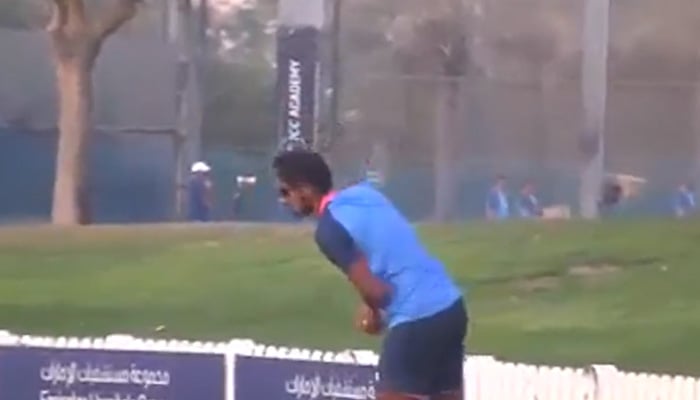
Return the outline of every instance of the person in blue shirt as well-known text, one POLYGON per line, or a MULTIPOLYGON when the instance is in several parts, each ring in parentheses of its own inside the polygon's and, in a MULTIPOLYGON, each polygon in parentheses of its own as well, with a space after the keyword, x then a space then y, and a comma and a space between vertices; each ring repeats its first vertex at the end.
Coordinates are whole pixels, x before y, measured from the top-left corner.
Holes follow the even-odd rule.
POLYGON ((510 209, 508 197, 506 190, 506 178, 503 176, 499 176, 494 185, 489 192, 486 201, 486 218, 490 220, 506 220, 510 215, 510 209))
POLYGON ((693 192, 688 184, 682 183, 678 188, 675 194, 674 199, 674 210, 677 218, 686 218, 694 212, 696 208, 696 204, 695 193, 693 192))
POLYGON ((370 335, 385 332, 378 368, 380 400, 436 399, 445 400, 462 400, 464 343, 467 332, 468 317, 461 290, 448 274, 441 262, 428 252, 421 242, 413 227, 386 197, 370 185, 356 184, 334 192, 331 171, 322 157, 312 151, 297 150, 279 153, 272 163, 277 175, 279 196, 293 212, 301 216, 315 216, 318 220, 314 238, 320 250, 331 263, 338 267, 356 289, 362 300, 356 320, 357 327, 370 335))
POLYGON ((531 219, 532 218, 538 218, 542 216, 542 209, 535 193, 535 189, 533 183, 526 183, 522 189, 518 201, 518 211, 521 218, 531 219))

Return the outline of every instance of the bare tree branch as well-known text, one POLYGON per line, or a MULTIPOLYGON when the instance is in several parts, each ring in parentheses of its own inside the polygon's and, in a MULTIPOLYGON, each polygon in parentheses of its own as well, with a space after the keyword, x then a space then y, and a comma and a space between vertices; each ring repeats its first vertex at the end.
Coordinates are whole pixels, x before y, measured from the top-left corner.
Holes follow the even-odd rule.
POLYGON ((86 18, 84 0, 61 0, 67 4, 67 18, 68 16, 67 24, 73 26, 77 28, 81 28, 86 26, 86 18))
POLYGON ((48 32, 54 35, 58 34, 62 31, 65 26, 68 19, 68 11, 67 0, 51 0, 51 8, 52 8, 50 21, 46 28, 48 32))
POLYGON ((107 10, 95 24, 97 39, 101 41, 115 32, 125 23, 134 17, 137 11, 137 6, 142 0, 116 0, 116 4, 111 9, 107 10))

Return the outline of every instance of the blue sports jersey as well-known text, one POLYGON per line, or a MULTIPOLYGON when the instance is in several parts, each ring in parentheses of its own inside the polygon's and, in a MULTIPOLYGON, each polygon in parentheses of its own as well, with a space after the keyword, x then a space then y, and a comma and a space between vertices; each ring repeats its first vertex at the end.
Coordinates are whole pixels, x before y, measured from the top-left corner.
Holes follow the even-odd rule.
POLYGON ((687 189, 682 189, 677 191, 674 200, 674 206, 677 212, 682 212, 680 213, 686 214, 691 212, 695 209, 696 205, 695 194, 687 189))
POLYGON ((321 210, 315 237, 318 247, 330 261, 344 271, 360 257, 365 257, 373 274, 391 287, 392 295, 384 311, 388 326, 392 327, 398 324, 431 316, 453 305, 463 295, 445 270, 442 264, 425 249, 412 226, 388 199, 370 185, 358 184, 333 194, 321 210))
POLYGON ((489 193, 486 204, 488 210, 492 213, 495 218, 500 219, 507 219, 510 213, 510 209, 507 195, 502 189, 494 188, 489 193))

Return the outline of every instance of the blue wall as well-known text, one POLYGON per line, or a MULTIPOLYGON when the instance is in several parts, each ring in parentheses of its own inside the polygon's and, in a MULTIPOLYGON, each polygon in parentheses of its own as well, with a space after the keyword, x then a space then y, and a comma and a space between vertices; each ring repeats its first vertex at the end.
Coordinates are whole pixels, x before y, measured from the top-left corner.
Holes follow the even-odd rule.
MULTIPOLYGON (((90 186, 93 198, 94 221, 98 223, 128 223, 169 221, 173 219, 174 161, 172 145, 168 137, 157 135, 100 135, 95 137, 91 154, 90 186)), ((0 130, 0 222, 45 221, 49 219, 56 147, 55 135, 5 130, 0 130)), ((216 192, 216 203, 213 217, 217 220, 230 220, 234 218, 233 198, 236 175, 252 175, 258 176, 258 184, 244 196, 235 219, 251 221, 290 221, 294 219, 277 202, 270 162, 271 154, 262 152, 252 153, 237 153, 230 151, 214 151, 207 154, 204 159, 213 167, 216 192)), ((434 183, 431 169, 424 167, 396 169, 383 189, 411 219, 418 220, 430 217, 432 211, 434 183)), ((576 204, 578 177, 574 171, 535 171, 524 166, 509 175, 513 195, 525 180, 533 179, 538 186, 543 204, 558 203, 576 204)), ((495 168, 465 164, 461 170, 457 219, 482 218, 484 199, 495 173, 495 168)), ((621 206, 614 215, 636 217, 671 214, 670 197, 676 183, 673 174, 661 174, 649 177, 650 184, 642 197, 621 206)), ((339 171, 338 176, 358 176, 358 171, 339 171)))
MULTIPOLYGON (((89 185, 93 201, 94 221, 103 223, 150 222, 171 219, 172 211, 174 158, 170 138, 158 135, 95 135, 92 145, 89 185)), ((0 129, 0 222, 44 221, 49 220, 55 167, 56 139, 55 134, 24 132, 14 130, 0 129)))

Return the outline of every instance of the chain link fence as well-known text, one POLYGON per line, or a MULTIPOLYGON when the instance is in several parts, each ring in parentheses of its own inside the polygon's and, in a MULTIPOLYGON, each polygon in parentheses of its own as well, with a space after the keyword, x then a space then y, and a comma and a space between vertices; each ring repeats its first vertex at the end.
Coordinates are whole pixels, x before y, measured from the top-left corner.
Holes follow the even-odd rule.
MULTIPOLYGON (((334 107, 323 89, 319 106, 321 135, 342 186, 370 175, 410 218, 418 220, 439 216, 451 220, 483 218, 486 196, 498 176, 506 176, 509 194, 514 200, 525 183, 532 182, 543 205, 564 205, 577 214, 583 157, 580 140, 585 122, 582 87, 584 1, 552 0, 340 0, 341 8, 337 54, 331 51, 333 31, 330 17, 321 38, 321 81, 328 87, 336 77, 340 127, 336 131, 326 119, 334 107), (326 69, 337 55, 341 71, 336 75, 326 69)), ((672 196, 681 183, 699 183, 700 139, 700 3, 695 0, 622 0, 611 2, 604 154, 605 171, 641 178, 647 182, 639 194, 623 202, 615 212, 622 216, 672 215, 672 196)), ((176 50, 165 43, 173 28, 154 1, 106 45, 95 73, 95 123, 103 128, 128 126, 145 130, 143 135, 109 139, 135 147, 109 170, 113 176, 128 174, 126 166, 141 150, 138 143, 159 142, 161 162, 157 179, 165 183, 157 199, 173 195, 171 139, 146 135, 148 129, 175 126, 176 50)), ((14 54, 0 59, 0 119, 16 131, 52 129, 56 114, 53 72, 44 34, 38 31, 0 34, 0 54, 14 54)), ((238 149, 209 148, 203 158, 214 164, 219 196, 217 219, 230 219, 237 175, 254 174, 260 178, 246 219, 275 219, 282 214, 275 201, 268 161, 274 148, 238 149)), ((5 133, 0 142, 5 171, 17 170, 24 164, 51 165, 48 156, 21 157, 10 147, 31 139, 5 133)), ((17 193, 0 197, 0 212, 25 203, 17 193)), ((40 179, 26 178, 40 187, 46 198, 50 192, 50 169, 40 179)), ((5 172, 4 186, 17 187, 11 173, 5 172)), ((274 59, 274 50, 265 48, 259 53, 274 59)), ((47 213, 49 198, 41 201, 42 216, 47 213)), ((143 220, 168 219, 157 212, 143 220)), ((152 209, 172 209, 171 201, 152 209)), ((132 220, 129 212, 114 220, 132 220)), ((258 112, 274 114, 273 106, 258 112)), ((103 151, 116 153, 115 145, 103 151)), ((329 0, 328 14, 335 9, 329 0)))
MULTIPOLYGON (((441 202, 451 218, 481 218, 488 190, 497 176, 507 176, 510 193, 515 197, 524 183, 533 182, 544 205, 563 204, 576 210, 582 161, 579 138, 584 124, 581 81, 584 3, 559 0, 437 0, 432 2, 344 0, 341 36, 342 83, 340 87, 342 135, 330 150, 338 169, 359 171, 368 164, 383 173, 385 190, 414 218, 432 217, 441 202)), ((700 5, 690 0, 657 1, 612 1, 608 69, 608 88, 604 159, 606 172, 644 178, 648 183, 639 195, 621 204, 619 215, 671 215, 671 199, 678 184, 697 180, 698 143, 700 48, 695 39, 700 31, 700 5)))

